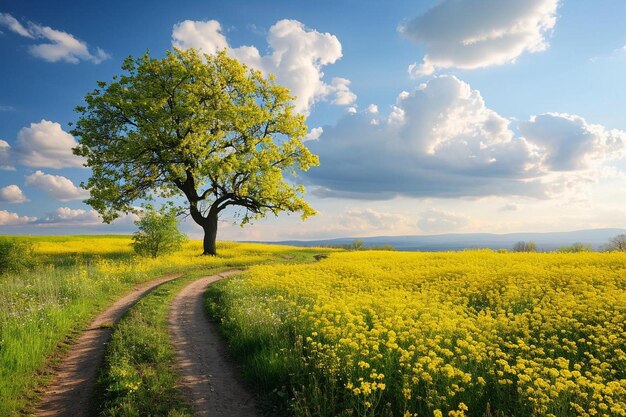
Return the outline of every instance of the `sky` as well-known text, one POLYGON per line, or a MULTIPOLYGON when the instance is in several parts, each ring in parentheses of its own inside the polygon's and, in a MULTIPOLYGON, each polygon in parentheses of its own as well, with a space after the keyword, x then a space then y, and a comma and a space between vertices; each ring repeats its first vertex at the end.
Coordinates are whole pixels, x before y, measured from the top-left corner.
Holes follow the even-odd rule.
MULTIPOLYGON (((108 225, 83 201, 89 194, 79 186, 91 173, 70 150, 80 140, 69 133, 77 117, 74 109, 97 84, 121 73, 123 58, 147 52, 161 58, 169 48, 197 48, 210 55, 221 49, 251 67, 276 76, 277 83, 292 89, 295 110, 307 116, 308 133, 305 144, 320 157, 320 166, 299 175, 297 181, 307 186, 306 199, 319 213, 303 222, 297 214, 271 216, 240 228, 229 213, 221 219, 218 239, 251 240, 319 239, 332 237, 487 232, 543 232, 626 226, 626 2, 619 0, 578 1, 570 0, 494 0, 332 1, 300 2, 276 0, 271 2, 249 1, 106 2, 6 0, 0 3, 0 210, 0 234, 130 233, 136 216, 126 215, 108 225)), ((200 236, 201 229, 185 218, 181 227, 194 238, 200 236)))

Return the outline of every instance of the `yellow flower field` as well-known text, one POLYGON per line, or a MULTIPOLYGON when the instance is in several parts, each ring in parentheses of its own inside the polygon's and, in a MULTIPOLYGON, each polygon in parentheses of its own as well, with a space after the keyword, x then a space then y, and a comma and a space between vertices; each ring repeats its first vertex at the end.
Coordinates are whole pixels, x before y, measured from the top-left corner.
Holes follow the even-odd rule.
POLYGON ((626 253, 577 253, 573 254, 497 253, 489 250, 452 253, 338 252, 314 265, 274 265, 252 267, 244 276, 217 285, 210 295, 210 308, 222 316, 223 327, 238 357, 245 358, 244 371, 250 377, 274 387, 300 416, 626 416, 626 253))

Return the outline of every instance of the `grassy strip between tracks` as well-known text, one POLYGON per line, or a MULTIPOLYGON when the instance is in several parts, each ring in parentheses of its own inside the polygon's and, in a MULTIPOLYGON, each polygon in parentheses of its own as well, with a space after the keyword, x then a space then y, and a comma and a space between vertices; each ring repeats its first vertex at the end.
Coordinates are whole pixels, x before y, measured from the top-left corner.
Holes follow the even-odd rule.
MULTIPOLYGON (((102 416, 143 416, 148 415, 171 416, 191 416, 192 412, 177 387, 177 373, 173 367, 175 356, 168 334, 168 316, 169 306, 174 298, 183 287, 199 277, 197 272, 160 286, 137 303, 124 317, 116 327, 111 341, 108 345, 104 365, 98 380, 98 388, 97 415, 102 416)), ((213 274, 221 271, 217 269, 201 275, 213 274)))

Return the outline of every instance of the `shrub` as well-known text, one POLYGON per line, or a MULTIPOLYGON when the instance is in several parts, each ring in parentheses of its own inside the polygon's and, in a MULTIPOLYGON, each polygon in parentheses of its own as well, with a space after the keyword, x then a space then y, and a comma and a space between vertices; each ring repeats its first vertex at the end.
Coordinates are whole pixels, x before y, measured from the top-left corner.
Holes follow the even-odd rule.
POLYGON ((160 255, 173 252, 181 248, 182 244, 186 240, 186 236, 178 230, 178 220, 173 209, 166 207, 157 210, 150 206, 146 206, 145 211, 135 224, 140 229, 133 234, 133 247, 136 253, 143 256, 150 256, 155 259, 160 255))
POLYGON ((535 242, 530 241, 528 242, 520 241, 515 244, 512 249, 513 252, 537 252, 537 246, 535 242))
POLYGON ((556 252, 565 253, 591 252, 593 247, 589 244, 585 244, 578 242, 568 246, 563 246, 558 248, 556 252))
POLYGON ((34 250, 34 246, 30 241, 20 240, 13 238, 4 238, 0 238, 0 274, 9 273, 18 273, 31 268, 35 266, 36 262, 34 250))

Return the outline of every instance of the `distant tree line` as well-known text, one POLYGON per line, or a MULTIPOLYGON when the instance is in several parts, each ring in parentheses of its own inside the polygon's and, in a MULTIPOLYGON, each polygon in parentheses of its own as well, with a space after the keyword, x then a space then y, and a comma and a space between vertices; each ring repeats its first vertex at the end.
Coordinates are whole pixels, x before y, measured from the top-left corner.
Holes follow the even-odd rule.
POLYGON ((344 244, 338 244, 328 245, 324 247, 343 249, 351 251, 379 250, 388 251, 395 251, 396 249, 393 245, 389 244, 379 245, 366 245, 364 241, 360 239, 354 239, 352 242, 344 244))
MULTIPOLYGON (((610 239, 608 243, 601 248, 601 251, 622 251, 626 252, 626 234, 620 234, 610 239)), ((567 246, 562 246, 556 249, 556 252, 563 253, 568 253, 591 252, 593 251, 592 245, 579 242, 577 242, 567 246)), ((532 241, 520 241, 513 245, 511 252, 538 252, 537 244, 532 241)))

